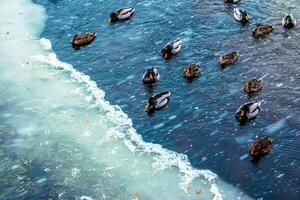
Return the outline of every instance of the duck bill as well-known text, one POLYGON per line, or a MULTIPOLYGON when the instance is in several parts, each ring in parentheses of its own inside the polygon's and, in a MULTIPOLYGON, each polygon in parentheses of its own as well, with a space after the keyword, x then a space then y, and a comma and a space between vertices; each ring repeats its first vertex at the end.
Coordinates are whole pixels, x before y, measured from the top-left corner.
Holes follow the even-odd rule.
POLYGON ((110 17, 108 20, 108 23, 111 23, 112 21, 110 17))
POLYGON ((245 113, 246 112, 242 110, 240 113, 240 117, 244 117, 245 113))
POLYGON ((152 107, 151 106, 149 102, 147 102, 145 106, 145 109, 148 110, 152 107))
POLYGON ((154 77, 151 73, 149 76, 150 80, 154 80, 154 77))
POLYGON ((251 17, 247 16, 244 18, 248 21, 251 19, 249 18, 251 17))
POLYGON ((166 59, 168 58, 168 54, 166 53, 165 52, 163 58, 166 59))

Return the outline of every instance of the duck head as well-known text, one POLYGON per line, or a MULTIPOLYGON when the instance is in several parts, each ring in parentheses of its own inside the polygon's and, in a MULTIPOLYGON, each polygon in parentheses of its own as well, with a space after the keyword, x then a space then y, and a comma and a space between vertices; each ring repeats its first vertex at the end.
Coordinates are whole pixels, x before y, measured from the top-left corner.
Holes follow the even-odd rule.
POLYGON ((244 89, 245 92, 250 93, 251 89, 250 84, 248 83, 246 83, 244 89))
POLYGON ((245 110, 244 109, 240 110, 237 114, 236 112, 236 118, 239 122, 243 124, 243 123, 247 122, 247 114, 245 110))
POLYGON ((293 28, 294 26, 294 20, 291 14, 287 14, 285 18, 284 19, 284 24, 283 24, 285 28, 293 28))
POLYGON ((155 101, 154 97, 150 97, 148 101, 145 106, 146 111, 149 112, 154 112, 155 108, 155 101))
POLYGON ((250 19, 250 18, 247 12, 242 10, 241 9, 242 19, 242 23, 247 23, 250 19))
POLYGON ((188 67, 184 72, 184 76, 187 78, 191 78, 193 76, 192 71, 190 67, 188 67))
POLYGON ((172 54, 172 50, 171 46, 166 46, 163 50, 162 48, 162 52, 160 53, 162 53, 162 57, 167 60, 171 58, 172 54))
POLYGON ((152 81, 156 81, 157 79, 157 70, 155 68, 151 68, 149 71, 149 79, 152 81))
POLYGON ((109 23, 113 23, 118 21, 119 19, 116 13, 112 13, 111 12, 110 17, 108 21, 109 23))

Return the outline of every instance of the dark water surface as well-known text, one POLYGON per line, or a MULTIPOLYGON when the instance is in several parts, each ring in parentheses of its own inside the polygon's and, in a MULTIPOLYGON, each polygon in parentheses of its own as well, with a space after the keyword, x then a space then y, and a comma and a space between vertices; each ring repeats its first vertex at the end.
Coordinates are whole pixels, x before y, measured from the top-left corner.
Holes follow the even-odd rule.
MULTIPOLYGON (((288 10, 293 9, 300 11, 295 2, 265 1, 244 1, 237 6, 247 9, 252 19, 250 23, 243 27, 234 21, 231 14, 234 6, 224 5, 223 1, 204 0, 200 1, 159 0, 122 2, 94 0, 87 1, 83 0, 35 0, 47 8, 48 20, 42 36, 51 40, 55 52, 61 60, 71 64, 78 70, 87 74, 106 92, 106 100, 118 105, 133 119, 135 129, 146 141, 160 144, 164 147, 188 155, 193 166, 197 168, 207 168, 219 175, 225 181, 240 188, 252 197, 267 199, 288 199, 295 200, 300 198, 300 116, 300 67, 299 54, 300 28, 284 31, 279 24, 268 38, 261 40, 254 40, 250 34, 251 28, 257 23, 278 23, 288 10), (251 158, 247 156, 249 144, 254 137, 263 135, 273 136, 274 142, 272 152, 255 164, 251 163, 251 158), (243 103, 252 100, 262 100, 262 110, 256 120, 244 126, 240 126, 234 119, 235 110, 243 103), (169 89, 172 93, 170 105, 153 116, 148 116, 143 109, 146 100, 150 95, 169 89), (73 34, 82 31, 94 31, 99 34, 92 44, 77 51, 71 49, 70 42, 73 34), (124 6, 133 6, 137 12, 131 21, 109 25, 107 19, 111 11, 124 6), (184 41, 182 51, 178 56, 167 62, 161 59, 160 52, 165 43, 179 37, 184 41), (259 93, 249 96, 243 92, 243 85, 246 80, 255 76, 261 76, 264 80, 264 89, 259 93), (161 75, 161 81, 152 88, 145 86, 141 83, 141 75, 148 67, 157 67, 161 75), (240 50, 241 57, 236 64, 223 70, 217 65, 218 56, 232 50, 240 50), (201 63, 202 76, 190 83, 182 77, 183 66, 192 62, 201 63)), ((296 11, 295 16, 300 18, 296 11)))

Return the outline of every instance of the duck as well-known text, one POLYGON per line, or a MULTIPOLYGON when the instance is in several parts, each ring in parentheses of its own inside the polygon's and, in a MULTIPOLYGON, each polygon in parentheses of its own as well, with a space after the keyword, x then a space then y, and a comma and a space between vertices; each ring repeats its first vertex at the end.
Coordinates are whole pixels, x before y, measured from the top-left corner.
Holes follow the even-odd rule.
POLYGON ((76 49, 78 49, 82 46, 88 45, 89 44, 96 38, 97 34, 94 32, 86 32, 84 33, 78 33, 74 35, 71 42, 73 47, 76 49))
POLYGON ((242 0, 224 0, 225 3, 237 3, 241 1, 242 0))
POLYGON ((159 81, 160 79, 160 74, 159 74, 157 69, 153 67, 154 68, 147 69, 143 75, 143 76, 142 80, 144 84, 153 84, 159 81))
POLYGON ((239 57, 239 53, 235 51, 234 52, 228 53, 222 56, 220 56, 219 61, 219 65, 223 66, 233 64, 237 61, 239 57))
POLYGON ((167 60, 168 60, 173 56, 174 56, 180 52, 182 44, 182 40, 179 38, 174 41, 167 43, 164 47, 161 52, 163 58, 167 60))
POLYGON ((199 76, 201 71, 200 70, 200 65, 196 63, 194 63, 186 65, 183 71, 183 76, 188 79, 192 79, 199 76))
POLYGON ((132 17, 134 13, 134 8, 128 7, 130 8, 120 8, 115 11, 112 13, 111 13, 108 21, 109 23, 113 23, 124 20, 128 20, 128 19, 132 18, 132 17))
POLYGON ((297 22, 296 21, 296 20, 290 12, 289 14, 285 14, 287 15, 282 19, 282 26, 287 29, 290 29, 295 27, 297 22))
POLYGON ((251 101, 253 102, 248 102, 239 107, 236 112, 236 119, 242 124, 244 124, 251 120, 255 119, 258 115, 261 108, 261 102, 259 101, 251 101))
POLYGON ((148 113, 152 113, 156 111, 154 110, 158 110, 166 106, 169 102, 171 93, 169 91, 165 91, 150 97, 146 104, 145 108, 148 113))
POLYGON ((270 24, 267 24, 263 25, 257 24, 252 30, 252 36, 255 38, 262 38, 267 36, 268 35, 274 30, 275 26, 270 24))
POLYGON ((244 86, 244 91, 248 93, 251 93, 259 91, 263 88, 263 82, 262 78, 258 77, 255 77, 251 79, 252 80, 247 81, 245 85, 244 86))
POLYGON ((235 20, 242 23, 242 24, 246 24, 250 19, 250 18, 247 13, 247 12, 238 8, 235 8, 233 12, 235 14, 233 15, 235 20))
POLYGON ((267 136, 256 139, 252 144, 251 143, 249 150, 249 154, 254 157, 259 158, 265 155, 271 151, 271 146, 273 142, 273 139, 270 137, 267 136))

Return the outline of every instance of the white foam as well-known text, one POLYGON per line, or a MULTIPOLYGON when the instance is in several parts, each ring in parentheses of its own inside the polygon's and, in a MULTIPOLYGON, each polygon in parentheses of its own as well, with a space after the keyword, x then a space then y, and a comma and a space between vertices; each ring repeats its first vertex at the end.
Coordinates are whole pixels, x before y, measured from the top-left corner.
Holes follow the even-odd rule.
MULTIPOLYGON (((132 120, 123 112, 119 106, 114 106, 104 99, 105 97, 105 92, 99 88, 95 82, 90 79, 90 77, 74 69, 73 66, 67 63, 60 61, 54 53, 51 53, 47 56, 41 55, 32 56, 33 59, 50 65, 55 68, 69 73, 71 78, 77 81, 77 82, 85 84, 87 90, 95 100, 96 105, 102 110, 106 112, 106 117, 115 125, 118 136, 122 137, 125 145, 133 152, 145 153, 149 153, 153 154, 153 163, 152 165, 155 170, 162 170, 173 167, 177 167, 181 174, 181 181, 179 186, 186 194, 194 179, 198 177, 204 177, 211 185, 210 191, 212 192, 215 200, 222 200, 222 195, 218 187, 215 182, 217 175, 208 170, 198 170, 193 168, 190 163, 187 156, 183 154, 179 154, 161 147, 161 145, 144 142, 142 138, 133 127, 132 120)), ((48 39, 43 38, 42 40, 48 44, 51 43, 48 39)))
POLYGON ((52 48, 52 44, 51 43, 48 39, 42 38, 40 40, 40 44, 47 50, 51 50, 52 48))

